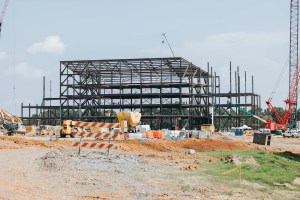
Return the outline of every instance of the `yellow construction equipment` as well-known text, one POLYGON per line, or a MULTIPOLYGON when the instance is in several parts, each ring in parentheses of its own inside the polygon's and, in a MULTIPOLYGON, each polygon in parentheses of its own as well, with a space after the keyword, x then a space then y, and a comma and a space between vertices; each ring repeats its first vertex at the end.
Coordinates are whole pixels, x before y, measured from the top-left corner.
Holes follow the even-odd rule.
POLYGON ((121 132, 125 133, 132 132, 136 132, 135 128, 140 122, 141 117, 141 113, 137 112, 132 112, 125 111, 121 112, 118 112, 117 115, 118 120, 120 124, 121 130, 121 132))
POLYGON ((72 131, 72 126, 76 125, 74 124, 76 123, 71 120, 63 120, 62 128, 60 132, 60 137, 65 138, 68 134, 71 137, 73 137, 72 133, 71 135, 72 131))
MULTIPOLYGON (((117 117, 120 124, 121 132, 124 133, 136 132, 135 128, 140 122, 141 117, 141 113, 137 112, 128 112, 125 111, 117 113, 117 117)), ((63 120, 63 124, 62 124, 60 132, 60 136, 64 138, 68 135, 73 138, 72 132, 75 130, 80 131, 87 130, 85 131, 96 132, 100 131, 103 132, 109 132, 109 128, 103 127, 88 127, 85 129, 82 127, 75 127, 76 121, 68 120, 63 120)), ((115 130, 118 129, 117 127, 115 130)))
POLYGON ((10 113, 5 110, 0 108, 0 131, 4 133, 5 134, 12 135, 16 133, 25 134, 26 130, 25 126, 23 124, 22 120, 18 117, 14 116, 10 113))
POLYGON ((26 126, 26 133, 24 134, 31 133, 36 134, 37 127, 33 125, 29 126, 26 126))
POLYGON ((213 133, 215 130, 215 129, 214 125, 210 124, 203 124, 200 126, 200 130, 202 131, 206 131, 211 132, 213 133))

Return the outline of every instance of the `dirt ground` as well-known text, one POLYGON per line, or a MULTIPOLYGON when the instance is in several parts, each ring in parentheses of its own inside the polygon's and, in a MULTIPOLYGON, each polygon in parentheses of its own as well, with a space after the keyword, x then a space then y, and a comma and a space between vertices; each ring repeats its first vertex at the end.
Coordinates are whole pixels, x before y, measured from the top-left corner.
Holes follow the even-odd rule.
POLYGON ((118 150, 113 151, 107 156, 106 152, 90 149, 82 149, 78 156, 78 149, 70 147, 71 140, 48 141, 48 138, 1 137, 0 138, 0 172, 0 199, 89 199, 208 199, 282 199, 283 195, 287 199, 296 199, 300 198, 300 192, 296 191, 286 190, 244 181, 240 182, 228 182, 220 180, 203 172, 205 163, 214 161, 214 157, 205 156, 199 152, 219 150, 247 150, 266 149, 270 151, 289 151, 300 154, 300 139, 273 137, 270 148, 253 144, 251 136, 239 137, 228 137, 218 136, 214 139, 169 141, 165 140, 119 141, 112 142, 119 146, 118 150), (188 149, 197 150, 194 155, 187 154, 188 149))

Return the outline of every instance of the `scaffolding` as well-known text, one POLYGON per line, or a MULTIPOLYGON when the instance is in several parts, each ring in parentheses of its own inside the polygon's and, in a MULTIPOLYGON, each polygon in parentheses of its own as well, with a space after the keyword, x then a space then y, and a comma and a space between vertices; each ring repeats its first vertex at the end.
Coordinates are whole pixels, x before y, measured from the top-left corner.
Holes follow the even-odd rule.
POLYGON ((238 103, 256 114, 259 112, 257 99, 261 97, 252 91, 249 93, 243 93, 239 90, 235 92, 225 93, 220 93, 220 77, 213 73, 213 70, 208 63, 206 71, 181 57, 173 57, 169 58, 116 59, 102 60, 60 61, 60 95, 58 98, 44 97, 42 105, 21 105, 21 118, 28 124, 38 124, 59 125, 64 119, 87 121, 112 122, 116 122, 116 112, 123 111, 132 111, 141 112, 142 116, 141 121, 144 124, 149 124, 152 129, 175 129, 175 127, 189 129, 198 129, 201 124, 211 124, 211 109, 215 110, 215 124, 218 129, 228 127, 237 126, 250 119, 252 124, 256 123, 251 117, 240 113, 237 108, 229 107, 224 101, 228 99, 232 102, 238 103), (241 99, 245 99, 246 103, 241 101, 241 99), (250 98, 249 102, 246 101, 250 98))

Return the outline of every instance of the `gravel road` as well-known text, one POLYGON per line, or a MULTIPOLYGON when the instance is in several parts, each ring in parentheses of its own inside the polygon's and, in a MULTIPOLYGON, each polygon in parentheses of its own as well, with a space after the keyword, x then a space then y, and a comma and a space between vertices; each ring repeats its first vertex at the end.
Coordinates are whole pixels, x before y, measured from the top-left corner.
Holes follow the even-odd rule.
MULTIPOLYGON (((0 141, 0 179, 0 199, 20 199, 24 200, 41 199, 127 199, 224 199, 275 199, 279 196, 293 197, 300 196, 300 192, 275 190, 267 187, 246 182, 228 184, 224 182, 217 182, 212 176, 202 173, 204 162, 210 162, 212 158, 206 157, 199 153, 187 156, 186 151, 170 151, 171 148, 155 150, 153 144, 146 144, 152 147, 148 152, 140 153, 139 149, 146 151, 145 144, 137 142, 138 148, 134 150, 134 143, 128 143, 127 148, 111 152, 107 157, 106 152, 87 149, 83 149, 78 156, 78 150, 67 146, 50 143, 44 143, 19 140, 8 139, 0 141), (239 185, 233 189, 232 184, 239 185)), ((182 150, 185 143, 180 146, 182 150)), ((213 141, 207 141, 211 145, 213 141)), ((246 145, 240 145, 242 149, 246 145)))

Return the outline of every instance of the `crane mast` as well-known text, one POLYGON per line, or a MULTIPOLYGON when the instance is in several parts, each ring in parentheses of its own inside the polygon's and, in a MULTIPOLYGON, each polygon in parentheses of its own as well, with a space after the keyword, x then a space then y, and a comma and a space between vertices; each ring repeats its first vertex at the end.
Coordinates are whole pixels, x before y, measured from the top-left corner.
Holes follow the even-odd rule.
POLYGON ((289 95, 287 100, 285 101, 287 105, 286 110, 286 112, 284 116, 285 120, 286 120, 290 121, 288 122, 291 128, 295 128, 296 127, 297 115, 296 117, 297 109, 298 88, 299 86, 299 77, 298 56, 298 36, 299 14, 299 0, 291 0, 290 15, 290 42, 289 63, 289 95))

